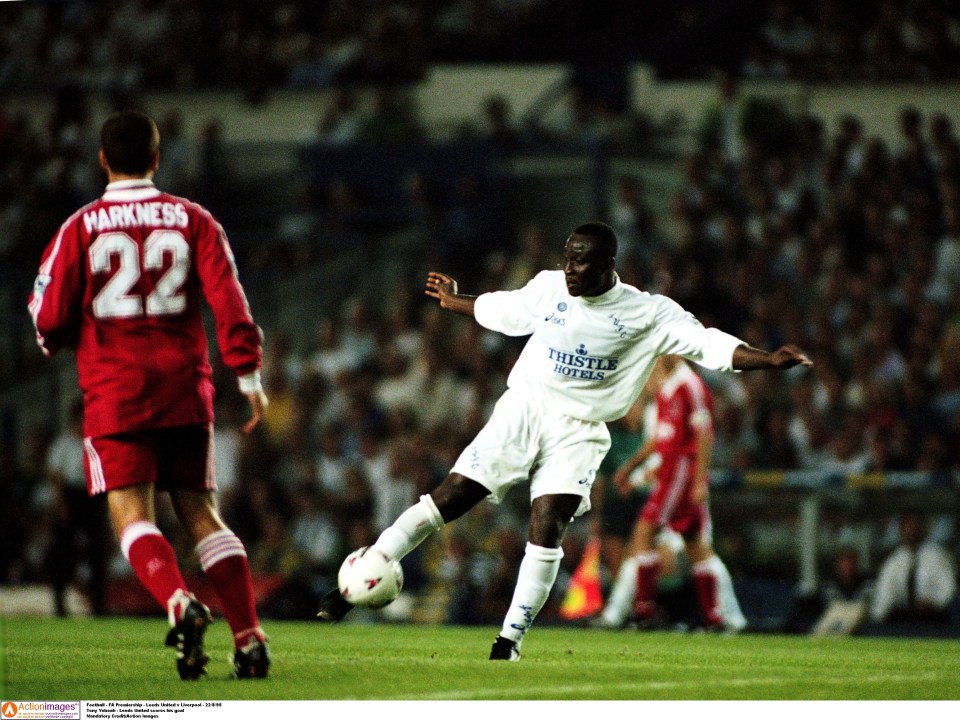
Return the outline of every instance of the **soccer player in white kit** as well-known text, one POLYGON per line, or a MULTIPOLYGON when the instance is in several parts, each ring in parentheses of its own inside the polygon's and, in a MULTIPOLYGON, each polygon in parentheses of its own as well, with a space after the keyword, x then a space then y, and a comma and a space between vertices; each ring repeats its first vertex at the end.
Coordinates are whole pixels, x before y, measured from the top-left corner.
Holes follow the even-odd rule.
MULTIPOLYGON (((508 389, 499 400, 488 422, 462 453, 444 482, 405 511, 373 544, 392 559, 400 560, 430 535, 466 512, 485 497, 498 504, 512 485, 530 480, 531 508, 528 541, 511 603, 489 659, 519 661, 521 643, 553 587, 563 554, 560 543, 571 520, 590 509, 590 490, 599 466, 611 443, 605 423, 621 418, 635 402, 659 355, 676 354, 715 370, 783 369, 812 363, 796 346, 786 345, 772 352, 757 349, 717 329, 708 329, 668 297, 648 294, 620 281, 615 271, 617 240, 614 231, 604 223, 592 222, 578 226, 565 242, 562 270, 540 272, 523 289, 472 296, 460 294, 454 279, 439 272, 429 272, 425 292, 447 310, 474 317, 483 327, 512 336, 530 336, 508 379, 508 389)), ((333 588, 321 601, 317 617, 330 621, 341 620, 352 606, 333 588)))

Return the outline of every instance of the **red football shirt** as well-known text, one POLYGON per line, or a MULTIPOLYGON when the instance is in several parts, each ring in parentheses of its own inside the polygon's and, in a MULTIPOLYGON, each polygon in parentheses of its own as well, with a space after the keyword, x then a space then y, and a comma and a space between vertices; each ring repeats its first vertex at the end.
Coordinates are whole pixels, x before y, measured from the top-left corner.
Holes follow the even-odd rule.
POLYGON ((201 316, 201 291, 212 309, 222 359, 240 377, 259 370, 262 356, 262 334, 253 321, 223 228, 205 208, 188 200, 160 192, 148 179, 110 183, 100 199, 76 211, 61 227, 45 251, 29 304, 41 349, 48 355, 64 347, 74 347, 85 409, 85 436, 94 437, 129 431, 210 422, 213 418, 213 389, 206 337, 201 316))
POLYGON ((699 376, 685 362, 681 362, 664 382, 657 393, 656 449, 662 458, 664 466, 672 465, 681 457, 691 457, 697 454, 697 431, 712 428, 713 400, 709 388, 699 376))

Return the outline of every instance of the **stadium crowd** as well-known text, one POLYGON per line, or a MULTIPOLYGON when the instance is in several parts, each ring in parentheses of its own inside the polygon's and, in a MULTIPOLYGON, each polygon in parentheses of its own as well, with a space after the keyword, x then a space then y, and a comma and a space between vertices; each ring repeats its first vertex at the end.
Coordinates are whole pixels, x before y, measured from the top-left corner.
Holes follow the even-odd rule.
POLYGON ((285 0, 233 3, 229 9, 216 2, 113 0, 106 2, 36 3, 9 4, 0 9, 0 89, 51 89, 67 79, 91 90, 112 91, 240 87, 255 101, 276 87, 326 87, 346 83, 410 82, 421 77, 431 62, 585 62, 599 59, 654 63, 668 73, 694 75, 717 63, 737 67, 748 77, 815 79, 821 81, 883 79, 921 81, 957 77, 960 52, 960 11, 947 0, 876 0, 854 4, 825 0, 809 4, 789 0, 649 2, 634 8, 621 3, 567 2, 559 9, 543 0, 488 1, 484 0, 378 0, 312 3, 285 0), (583 41, 564 42, 573 33, 583 41))
MULTIPOLYGON (((718 107, 705 110, 699 148, 683 160, 683 183, 664 217, 653 212, 637 177, 621 177, 606 214, 620 236, 623 280, 673 297, 698 316, 765 348, 796 338, 817 360, 814 372, 789 374, 784 378, 708 375, 718 400, 714 466, 720 470, 802 469, 855 473, 907 470, 940 473, 947 483, 960 467, 960 293, 960 145, 949 118, 904 109, 899 145, 863 137, 859 120, 848 116, 830 137, 816 117, 793 118, 773 136, 717 122, 718 107)), ((519 347, 516 343, 440 313, 420 300, 416 277, 398 296, 343 296, 342 312, 317 319, 307 344, 281 333, 268 337, 265 382, 271 402, 262 431, 248 438, 239 433, 237 398, 224 381, 217 430, 217 463, 225 517, 248 541, 253 568, 261 575, 285 577, 287 591, 274 593, 274 613, 303 616, 332 578, 345 551, 373 540, 397 513, 438 482, 489 412, 519 347)), ((498 619, 523 549, 524 497, 512 497, 514 512, 490 515, 484 505, 444 538, 407 558, 407 588, 419 602, 405 610, 415 619, 485 622, 498 619)), ((520 285, 538 269, 554 266, 561 243, 531 217, 514 239, 461 267, 461 287, 471 292, 520 285)), ((4 509, 29 506, 52 517, 57 507, 48 482, 48 434, 37 428, 19 459, 5 448, 4 509)), ((4 582, 23 582, 48 577, 53 524, 26 523, 21 515, 5 520, 4 582)), ((5 177, 28 166, 23 156, 41 143, 7 142, 5 177)), ((97 177, 66 173, 72 197, 94 192, 97 177)), ((571 533, 567 572, 571 571, 586 535, 571 533)), ((44 163, 38 163, 33 198, 44 197, 44 163)), ((940 539, 955 548, 955 527, 941 525, 940 539)), ((28 245, 9 255, 20 260, 34 256, 28 245)))
MULTIPOLYGON (((866 137, 859 117, 849 116, 831 133, 821 119, 770 111, 729 82, 719 100, 705 110, 696 149, 682 160, 683 181, 666 214, 655 212, 639 177, 619 177, 605 214, 621 240, 620 274, 624 281, 674 298, 697 316, 762 348, 793 341, 810 351, 816 367, 782 377, 706 375, 718 403, 713 466, 730 470, 811 470, 842 473, 925 471, 954 484, 960 462, 960 140, 950 117, 903 108, 898 143, 866 137)), ((489 413, 520 345, 466 321, 444 316, 420 298, 421 276, 389 298, 318 287, 317 293, 341 292, 341 311, 323 316, 300 337, 268 333, 265 383, 271 402, 262 430, 249 437, 237 432, 242 408, 226 377, 220 380, 216 449, 224 515, 247 544, 255 573, 284 578, 267 611, 277 616, 309 617, 347 550, 370 542, 403 509, 440 480, 489 413)), ((63 218, 102 189, 84 91, 245 85, 254 91, 281 85, 318 87, 351 82, 413 80, 439 52, 425 38, 440 38, 469 57, 464 28, 479 23, 489 34, 469 33, 477 43, 493 41, 544 9, 545 3, 368 3, 374 12, 359 13, 356 3, 266 3, 225 12, 214 2, 126 2, 8 5, 0 31, 0 87, 42 87, 71 76, 49 118, 39 124, 0 112, 0 273, 34 272, 40 248, 63 218), (137 43, 117 42, 117 33, 136 26, 137 43), (215 41, 193 42, 200 31, 215 41)), ((806 7, 771 0, 749 55, 739 59, 744 76, 927 79, 957 75, 958 12, 944 2, 879 3, 882 12, 861 15, 833 0, 806 7)), ((515 491, 503 513, 483 505, 404 561, 411 604, 393 610, 415 620, 497 623, 508 601, 523 548, 527 499, 515 491)), ((455 200, 440 202, 428 192, 435 178, 420 177, 401 190, 409 205, 388 227, 462 239, 456 256, 441 242, 422 247, 418 267, 440 262, 456 266, 465 292, 520 286, 539 269, 555 266, 563 238, 551 237, 537 216, 510 228, 492 222, 478 187, 465 182, 455 200)), ((51 449, 57 428, 30 428, 20 449, 0 444, 0 583, 50 582, 63 509, 51 480, 51 449)), ((220 180, 217 125, 211 124, 200 142, 182 136, 174 113, 162 125, 163 161, 157 185, 215 205, 220 180)), ((318 126, 316 141, 348 147, 387 129, 399 140, 415 136, 419 123, 384 92, 381 118, 359 117, 343 89, 343 104, 318 126)), ((347 184, 333 184, 322 197, 304 196, 304 216, 348 224, 352 237, 383 229, 383 218, 356 212, 359 199, 347 184)), ((509 145, 525 133, 495 101, 480 135, 509 145)), ((584 126, 573 111, 564 139, 575 140, 629 127, 622 117, 594 116, 584 126)), ((238 244, 240 273, 254 273, 277 259, 238 244)), ((935 537, 957 558, 960 535, 949 517, 935 537)), ((572 573, 587 532, 571 532, 563 573, 572 573)), ((879 532, 871 556, 879 560, 897 541, 879 532)), ((309 241, 296 212, 280 228, 309 241)), ((324 261, 308 249, 287 262, 324 261)), ((109 570, 116 578, 129 571, 120 560, 109 570)), ((191 546, 182 536, 178 550, 188 559, 191 546)), ((860 570, 875 574, 878 561, 860 570)))

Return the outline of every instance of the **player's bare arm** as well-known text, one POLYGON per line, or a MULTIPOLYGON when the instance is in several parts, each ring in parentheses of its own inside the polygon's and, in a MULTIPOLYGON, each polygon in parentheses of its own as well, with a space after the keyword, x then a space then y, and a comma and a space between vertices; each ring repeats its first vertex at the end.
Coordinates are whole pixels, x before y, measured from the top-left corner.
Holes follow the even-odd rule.
POLYGON ((653 452, 655 448, 655 442, 651 439, 644 443, 644 445, 616 470, 614 477, 614 482, 621 495, 627 495, 632 489, 630 477, 634 470, 645 462, 653 452))
POLYGON ((702 428, 697 433, 697 444, 696 467, 691 492, 691 499, 694 504, 701 504, 708 501, 709 495, 709 472, 710 460, 713 444, 713 431, 709 428, 702 428))
POLYGON ((251 411, 251 417, 242 427, 242 431, 246 434, 250 434, 260 422, 264 416, 265 410, 269 403, 266 395, 262 389, 256 391, 244 393, 250 405, 251 411))
POLYGON ((772 352, 764 351, 744 344, 737 347, 734 352, 732 366, 736 370, 777 369, 786 369, 800 365, 806 367, 810 367, 814 364, 805 353, 794 345, 785 345, 772 352))
POLYGON ((441 308, 472 317, 474 316, 474 305, 477 297, 459 294, 456 281, 451 277, 445 274, 431 271, 428 275, 425 292, 427 296, 439 300, 441 308))

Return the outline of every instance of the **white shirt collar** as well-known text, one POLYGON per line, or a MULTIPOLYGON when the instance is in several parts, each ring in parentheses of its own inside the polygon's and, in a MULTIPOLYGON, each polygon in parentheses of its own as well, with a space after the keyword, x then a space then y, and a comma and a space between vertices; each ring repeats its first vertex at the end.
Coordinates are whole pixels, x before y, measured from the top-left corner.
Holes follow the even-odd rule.
POLYGON ((116 181, 108 184, 102 197, 106 201, 113 201, 126 202, 150 199, 159 196, 160 192, 149 178, 116 181))

